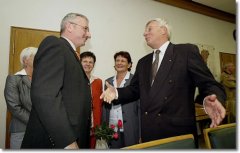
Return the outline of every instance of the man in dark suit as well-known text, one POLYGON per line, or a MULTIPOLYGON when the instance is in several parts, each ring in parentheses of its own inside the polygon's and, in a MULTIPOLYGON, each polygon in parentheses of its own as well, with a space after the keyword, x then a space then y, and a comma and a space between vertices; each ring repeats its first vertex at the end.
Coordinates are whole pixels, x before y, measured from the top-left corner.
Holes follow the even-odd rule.
POLYGON ((141 116, 141 130, 142 142, 143 142, 185 134, 194 134, 196 139, 197 134, 196 125, 194 99, 195 88, 199 87, 200 92, 205 98, 203 103, 206 111, 211 119, 212 120, 211 127, 216 127, 224 119, 226 112, 222 104, 226 98, 224 88, 216 81, 204 62, 197 47, 191 44, 180 44, 176 45, 169 42, 170 38, 170 33, 169 26, 165 20, 157 18, 148 22, 145 29, 144 36, 148 46, 155 50, 138 61, 135 73, 131 81, 130 85, 124 88, 118 88, 117 90, 107 83, 108 88, 101 96, 106 102, 111 103, 112 100, 117 99, 116 103, 118 102, 123 103, 127 101, 133 101, 140 98, 141 116), (152 63, 155 63, 155 59, 159 59, 157 66, 158 70, 155 77, 151 74, 153 70, 152 67, 152 63), (155 56, 157 50, 160 50, 159 57, 155 56))
POLYGON ((75 13, 68 13, 63 19, 61 23, 61 39, 54 36, 49 36, 42 41, 39 47, 38 52, 35 57, 31 91, 32 109, 26 131, 21 148, 64 148, 68 149, 87 148, 89 147, 90 129, 91 93, 89 85, 89 81, 75 52, 77 47, 83 46, 87 39, 91 37, 88 27, 88 20, 86 16, 75 13))

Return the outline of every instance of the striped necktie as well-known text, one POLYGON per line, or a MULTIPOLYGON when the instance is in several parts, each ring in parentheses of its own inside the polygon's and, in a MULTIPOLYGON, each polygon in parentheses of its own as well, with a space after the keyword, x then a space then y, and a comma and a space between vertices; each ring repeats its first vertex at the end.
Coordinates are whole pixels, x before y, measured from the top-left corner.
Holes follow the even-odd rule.
POLYGON ((160 50, 156 50, 155 53, 155 60, 152 65, 152 83, 154 80, 158 69, 159 57, 160 50))

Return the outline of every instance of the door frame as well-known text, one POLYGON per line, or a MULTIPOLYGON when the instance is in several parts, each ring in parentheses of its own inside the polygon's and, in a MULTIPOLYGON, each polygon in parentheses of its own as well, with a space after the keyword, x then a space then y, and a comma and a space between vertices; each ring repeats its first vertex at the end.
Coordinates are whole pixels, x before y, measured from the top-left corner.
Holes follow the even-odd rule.
MULTIPOLYGON (((27 30, 28 32, 30 31, 44 33, 44 35, 51 35, 60 36, 60 33, 56 31, 47 30, 37 29, 29 28, 19 27, 11 26, 10 44, 9 57, 9 63, 8 74, 13 74, 18 70, 15 70, 15 64, 19 64, 20 63, 18 59, 18 61, 13 60, 15 59, 15 56, 19 56, 20 55, 16 53, 17 51, 15 45, 17 40, 18 41, 24 41, 25 39, 16 40, 16 34, 18 30, 27 30)), ((10 133, 9 129, 11 118, 11 114, 7 109, 6 114, 6 125, 5 142, 5 149, 9 149, 10 147, 10 133)), ((40 43, 39 41, 38 45, 34 44, 34 45, 30 43, 27 43, 25 47, 33 46, 38 47, 40 43)), ((44 39, 45 37, 41 38, 44 39)))

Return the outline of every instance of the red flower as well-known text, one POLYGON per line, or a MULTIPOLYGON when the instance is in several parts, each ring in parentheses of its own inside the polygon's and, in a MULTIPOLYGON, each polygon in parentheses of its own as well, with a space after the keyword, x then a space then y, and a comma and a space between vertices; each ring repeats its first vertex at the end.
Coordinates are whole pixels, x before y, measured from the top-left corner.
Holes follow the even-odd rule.
POLYGON ((118 120, 118 127, 120 128, 124 127, 123 126, 122 120, 118 120))
POLYGON ((115 128, 115 125, 111 126, 113 125, 109 125, 105 122, 104 121, 101 125, 97 125, 95 128, 94 132, 96 139, 102 139, 107 141, 107 142, 111 141, 114 137, 113 136, 115 132, 114 130, 115 128), (113 127, 114 127, 114 128, 110 128, 113 127))
POLYGON ((115 125, 111 124, 110 127, 111 129, 115 129, 115 125))
POLYGON ((118 133, 114 133, 113 136, 114 139, 118 139, 119 135, 118 137, 118 133))

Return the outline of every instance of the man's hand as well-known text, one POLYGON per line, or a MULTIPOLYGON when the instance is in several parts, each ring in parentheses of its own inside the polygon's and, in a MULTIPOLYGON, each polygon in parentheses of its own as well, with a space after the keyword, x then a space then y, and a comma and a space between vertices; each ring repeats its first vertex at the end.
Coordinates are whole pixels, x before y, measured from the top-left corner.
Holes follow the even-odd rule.
POLYGON ((205 110, 211 119, 211 122, 212 120, 210 127, 213 128, 211 127, 216 127, 221 123, 224 118, 226 114, 226 110, 225 109, 222 105, 218 100, 216 96, 216 95, 213 94, 213 95, 206 96, 204 100, 204 106, 205 110))
POLYGON ((111 103, 116 97, 116 88, 115 88, 106 81, 106 83, 107 89, 101 94, 100 99, 102 99, 106 102, 110 104, 111 104, 111 103))
POLYGON ((77 141, 74 142, 71 144, 65 147, 64 149, 79 149, 78 144, 75 142, 77 141))

